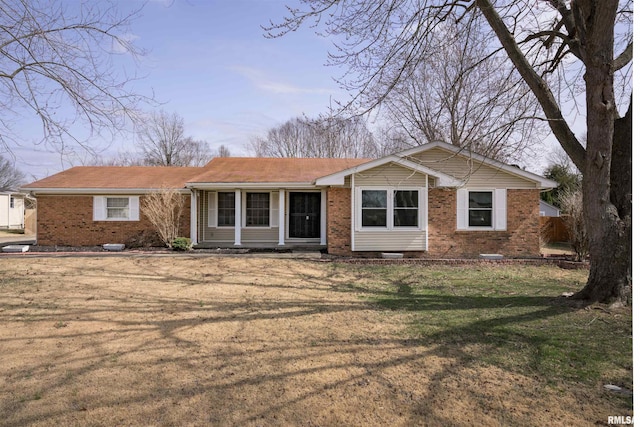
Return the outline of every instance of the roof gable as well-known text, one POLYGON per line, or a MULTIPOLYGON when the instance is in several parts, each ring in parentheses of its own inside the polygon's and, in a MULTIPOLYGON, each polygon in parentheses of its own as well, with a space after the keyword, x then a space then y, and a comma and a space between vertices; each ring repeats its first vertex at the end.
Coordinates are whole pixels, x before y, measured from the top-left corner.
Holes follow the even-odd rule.
MULTIPOLYGON (((480 166, 485 166, 500 172, 511 175, 519 179, 527 181, 537 188, 553 188, 558 185, 553 181, 514 166, 508 165, 450 144, 438 141, 415 147, 392 154, 355 167, 344 170, 321 178, 315 182, 319 185, 339 185, 340 182, 344 182, 344 177, 389 163, 396 163, 435 177, 437 186, 446 187, 460 187, 466 184, 466 179, 440 170, 442 160, 430 167, 415 159, 419 154, 434 150, 443 150, 449 153, 451 157, 468 159, 480 166)), ((490 186, 492 182, 485 182, 490 186)))

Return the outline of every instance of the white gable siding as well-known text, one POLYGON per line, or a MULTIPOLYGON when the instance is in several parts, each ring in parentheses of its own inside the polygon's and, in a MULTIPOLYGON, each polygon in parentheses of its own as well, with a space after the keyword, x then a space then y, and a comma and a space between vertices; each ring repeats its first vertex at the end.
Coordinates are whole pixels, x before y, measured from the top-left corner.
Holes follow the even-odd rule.
POLYGON ((504 188, 523 189, 536 188, 536 183, 500 170, 492 166, 484 164, 477 160, 471 160, 462 156, 457 156, 439 148, 435 148, 424 152, 416 154, 408 158, 408 160, 414 161, 424 166, 452 176, 458 179, 465 181, 465 186, 472 187, 485 187, 504 188))
POLYGON ((357 173, 354 180, 356 186, 374 186, 397 187, 425 187, 425 175, 419 172, 414 171, 398 165, 388 164, 375 168, 371 169, 361 173, 357 173))
MULTIPOLYGON (((425 229, 420 230, 416 229, 409 230, 405 229, 386 229, 382 230, 362 229, 358 227, 354 230, 354 251, 426 251, 427 235, 426 226, 427 222, 426 193, 420 197, 420 202, 424 204, 423 209, 423 217, 421 221, 425 229)), ((395 164, 387 164, 355 175, 355 188, 389 188, 426 189, 427 183, 427 178, 423 173, 417 172, 395 164)), ((358 216, 360 207, 356 204, 354 215, 358 216)))

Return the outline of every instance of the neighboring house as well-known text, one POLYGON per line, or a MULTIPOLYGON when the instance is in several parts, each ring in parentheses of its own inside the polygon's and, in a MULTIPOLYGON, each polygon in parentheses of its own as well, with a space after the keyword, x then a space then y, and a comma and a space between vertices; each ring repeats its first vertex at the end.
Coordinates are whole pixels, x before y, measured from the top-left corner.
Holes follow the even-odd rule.
POLYGON ((0 228, 9 229, 24 229, 25 209, 25 194, 20 194, 22 193, 7 191, 9 192, 0 192, 0 228))
POLYGON ((540 200, 540 216, 545 217, 560 217, 560 208, 557 207, 546 202, 542 200, 540 200))
POLYGON ((93 245, 136 241, 137 236, 154 230, 139 209, 144 195, 163 187, 178 188, 189 201, 184 215, 183 232, 200 247, 305 247, 326 248, 329 253, 346 256, 373 255, 383 252, 402 252, 410 256, 448 258, 476 256, 481 253, 499 253, 511 257, 539 255, 539 191, 555 187, 556 183, 542 177, 441 142, 435 142, 374 160, 357 159, 239 158, 216 158, 201 168, 136 167, 76 167, 25 186, 38 200, 38 245, 93 245))

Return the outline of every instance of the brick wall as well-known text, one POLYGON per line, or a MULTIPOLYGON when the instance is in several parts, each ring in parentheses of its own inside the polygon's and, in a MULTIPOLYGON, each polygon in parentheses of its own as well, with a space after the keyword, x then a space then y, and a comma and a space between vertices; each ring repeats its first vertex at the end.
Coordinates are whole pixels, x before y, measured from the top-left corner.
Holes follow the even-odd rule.
POLYGON ((349 256, 352 254, 351 249, 351 188, 336 188, 330 187, 327 191, 327 249, 330 254, 345 256, 349 256))
POLYGON ((539 192, 535 190, 507 190, 507 231, 457 231, 455 210, 456 202, 456 191, 451 189, 429 189, 429 257, 448 258, 475 258, 482 253, 497 253, 510 257, 517 257, 540 256, 539 242, 539 192))
MULTIPOLYGON (((107 243, 125 243, 128 247, 145 246, 162 246, 153 226, 141 211, 139 221, 93 221, 93 196, 86 196, 42 195, 37 197, 37 239, 39 245, 48 246, 88 246, 101 245, 107 243)), ((181 223, 181 235, 189 237, 190 207, 189 196, 185 196, 185 203, 181 223)), ((141 205, 144 196, 140 198, 141 205)))
MULTIPOLYGON (((508 190, 507 199, 508 214, 506 231, 456 231, 456 193, 455 189, 430 189, 428 193, 429 223, 429 252, 407 252, 404 256, 411 257, 440 258, 477 258, 480 253, 498 253, 508 257, 524 257, 539 256, 539 192, 535 190, 508 190)), ((366 257, 376 256, 380 254, 367 252, 351 252, 350 242, 351 216, 351 189, 330 188, 327 193, 328 208, 327 215, 328 224, 327 231, 328 253, 336 255, 366 257)))

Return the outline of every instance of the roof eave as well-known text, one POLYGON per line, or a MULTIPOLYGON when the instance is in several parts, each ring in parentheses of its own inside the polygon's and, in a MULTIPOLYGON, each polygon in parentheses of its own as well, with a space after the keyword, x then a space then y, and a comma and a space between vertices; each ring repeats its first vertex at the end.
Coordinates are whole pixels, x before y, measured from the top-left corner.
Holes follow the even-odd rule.
POLYGON ((313 182, 187 182, 186 187, 190 189, 210 190, 225 189, 301 189, 318 188, 313 182))
MULTIPOLYGON (((54 194, 75 195, 92 194, 90 195, 109 194, 147 194, 162 190, 164 188, 67 188, 69 187, 61 188, 44 187, 36 188, 27 187, 20 189, 34 195, 41 194, 54 194)), ((174 188, 181 193, 188 194, 190 189, 185 188, 174 188)))

